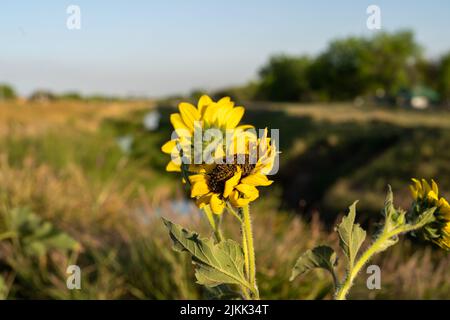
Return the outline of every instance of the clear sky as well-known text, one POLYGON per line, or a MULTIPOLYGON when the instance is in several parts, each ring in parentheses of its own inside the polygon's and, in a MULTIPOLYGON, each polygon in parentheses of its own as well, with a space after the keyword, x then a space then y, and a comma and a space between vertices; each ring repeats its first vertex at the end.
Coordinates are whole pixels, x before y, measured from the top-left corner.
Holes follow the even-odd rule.
POLYGON ((242 84, 256 77, 258 69, 273 54, 280 53, 299 54, 316 54, 323 50, 331 39, 353 35, 368 35, 375 32, 366 28, 366 7, 373 3, 381 7, 382 31, 393 31, 403 28, 412 29, 430 57, 436 57, 450 49, 450 0, 413 1, 401 0, 372 1, 358 0, 327 1, 323 0, 306 1, 294 0, 239 0, 216 1, 192 0, 140 1, 136 0, 122 1, 91 0, 51 1, 2 0, 0 6, 0 82, 10 83, 22 94, 27 94, 38 88, 60 92, 74 90, 87 94, 98 93, 125 95, 130 94, 157 96, 175 93, 185 93, 194 88, 213 89, 236 84, 242 84), (81 8, 81 30, 68 30, 66 26, 67 15, 66 10, 71 3, 81 8))

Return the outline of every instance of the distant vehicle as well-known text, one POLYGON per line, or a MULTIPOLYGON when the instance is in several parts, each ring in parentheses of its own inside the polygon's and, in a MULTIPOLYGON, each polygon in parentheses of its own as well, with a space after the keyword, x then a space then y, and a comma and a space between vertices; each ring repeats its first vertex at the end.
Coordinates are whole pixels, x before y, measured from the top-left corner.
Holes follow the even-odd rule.
POLYGON ((431 88, 423 86, 417 86, 412 89, 407 89, 403 90, 397 95, 396 102, 398 106, 408 107, 419 110, 423 110, 428 108, 433 105, 436 105, 439 101, 439 94, 431 88))

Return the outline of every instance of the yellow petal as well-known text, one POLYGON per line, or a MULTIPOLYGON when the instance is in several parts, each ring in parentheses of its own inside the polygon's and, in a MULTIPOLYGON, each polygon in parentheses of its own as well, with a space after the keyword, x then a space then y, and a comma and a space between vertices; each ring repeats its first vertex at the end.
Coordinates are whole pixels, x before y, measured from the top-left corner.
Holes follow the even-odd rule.
POLYGON ((228 118, 230 113, 232 112, 234 104, 231 102, 227 102, 225 103, 218 103, 218 108, 216 112, 217 114, 217 123, 218 127, 223 128, 225 128, 226 122, 228 118))
POLYGON ((193 184, 200 181, 201 182, 205 182, 206 184, 206 178, 204 174, 194 174, 196 175, 191 175, 188 177, 191 184, 193 184))
POLYGON ((218 104, 216 103, 212 103, 207 106, 205 111, 204 112, 203 119, 208 125, 214 124, 217 118, 217 112, 219 108, 218 104))
POLYGON ((413 198, 413 199, 417 199, 418 197, 417 189, 412 185, 409 186, 409 187, 411 194, 413 198))
POLYGON ((199 110, 200 115, 203 115, 204 111, 205 111, 207 106, 213 102, 211 98, 210 97, 206 95, 202 95, 199 100, 197 106, 198 112, 199 110))
POLYGON ((245 184, 256 186, 268 186, 272 184, 274 182, 270 180, 265 175, 258 173, 254 173, 256 174, 252 174, 246 177, 241 180, 242 183, 245 184))
POLYGON ((250 201, 253 201, 259 197, 259 193, 258 189, 254 186, 243 184, 239 184, 241 185, 236 186, 236 189, 242 193, 244 194, 245 198, 250 199, 250 201))
POLYGON ((235 207, 242 207, 246 205, 250 202, 250 199, 246 199, 240 196, 239 192, 236 190, 234 190, 230 195, 229 200, 231 204, 235 207))
POLYGON ((224 122, 225 122, 225 125, 226 129, 230 129, 234 128, 238 125, 241 120, 243 116, 245 111, 243 107, 235 107, 229 112, 227 117, 224 122))
POLYGON ((222 98, 216 103, 221 104, 226 104, 231 102, 231 101, 230 97, 224 97, 222 98))
POLYGON ((430 185, 428 183, 425 179, 422 179, 422 183, 423 193, 425 195, 429 194, 428 193, 431 189, 430 185))
POLYGON ((227 138, 227 151, 228 155, 241 154, 250 154, 251 151, 254 156, 252 159, 257 160, 253 158, 255 158, 257 154, 256 151, 257 140, 256 136, 253 132, 249 131, 245 131, 238 129, 227 129, 226 132, 227 136, 231 136, 231 140, 227 138))
POLYGON ((445 217, 445 219, 449 220, 450 222, 450 205, 446 199, 441 197, 438 204, 440 213, 445 217))
POLYGON ((272 170, 275 163, 275 157, 268 157, 270 158, 261 159, 261 160, 256 166, 258 171, 264 175, 268 175, 272 170))
POLYGON ((446 233, 450 236, 450 222, 447 222, 444 227, 443 229, 445 232, 446 233))
POLYGON ((427 197, 430 201, 434 203, 438 201, 438 196, 433 192, 435 191, 430 190, 427 195, 427 197))
POLYGON ((190 137, 192 132, 185 124, 182 119, 180 114, 176 113, 172 114, 171 113, 170 120, 176 132, 179 137, 190 137))
POLYGON ((194 130, 194 122, 200 120, 200 114, 198 110, 192 104, 184 102, 183 102, 179 104, 179 108, 181 116, 182 119, 186 126, 192 131, 194 130))
POLYGON ((176 164, 174 161, 170 161, 167 165, 166 167, 166 171, 171 172, 181 172, 181 166, 180 164, 176 164))
POLYGON ((213 193, 209 193, 200 197, 196 200, 196 204, 201 210, 204 206, 209 205, 212 194, 213 193))
POLYGON ((206 181, 203 180, 193 181, 190 178, 191 184, 192 182, 191 189, 191 197, 196 197, 205 195, 209 193, 209 189, 207 184, 206 181))
POLYGON ((436 182, 432 179, 431 182, 432 180, 432 189, 434 193, 438 196, 438 186, 436 182))
POLYGON ((415 197, 417 200, 417 198, 422 196, 422 187, 421 183, 418 179, 412 178, 413 183, 414 181, 414 186, 410 186, 416 191, 414 191, 416 195, 415 197))
POLYGON ((161 149, 162 151, 167 154, 171 154, 173 152, 178 151, 176 147, 177 141, 178 140, 171 140, 167 142, 161 147, 161 149))
POLYGON ((217 165, 214 163, 212 164, 190 164, 189 167, 189 171, 195 173, 208 173, 217 165))
POLYGON ((211 197, 210 201, 210 205, 212 210, 214 214, 220 214, 222 213, 225 206, 225 202, 219 198, 217 194, 213 194, 211 197))
POLYGON ((223 194, 224 198, 227 198, 235 186, 238 185, 239 181, 241 177, 241 172, 239 171, 235 173, 233 177, 229 178, 225 183, 224 191, 223 194))
POLYGON ((240 125, 236 127, 236 130, 243 130, 252 129, 255 127, 251 125, 240 125))

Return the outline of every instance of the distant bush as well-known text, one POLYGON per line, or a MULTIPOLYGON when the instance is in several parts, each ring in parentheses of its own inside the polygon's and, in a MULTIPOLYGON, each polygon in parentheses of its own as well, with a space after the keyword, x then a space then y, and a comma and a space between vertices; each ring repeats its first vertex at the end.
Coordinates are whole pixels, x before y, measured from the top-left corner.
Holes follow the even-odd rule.
POLYGON ((5 84, 0 84, 0 100, 7 99, 15 99, 17 96, 12 86, 5 84))
POLYGON ((259 86, 260 85, 254 82, 251 82, 247 84, 248 85, 227 88, 217 91, 212 94, 212 97, 217 100, 221 97, 228 96, 235 101, 249 101, 254 100, 257 96, 257 91, 259 86))
POLYGON ((84 99, 83 98, 82 95, 77 92, 67 92, 58 96, 58 99, 71 100, 79 101, 84 99))
POLYGON ((271 58, 268 64, 261 69, 260 74, 261 81, 258 89, 257 90, 257 97, 260 99, 272 101, 302 101, 309 100, 311 93, 309 74, 311 66, 311 60, 307 57, 294 57, 283 55, 277 56, 271 58))

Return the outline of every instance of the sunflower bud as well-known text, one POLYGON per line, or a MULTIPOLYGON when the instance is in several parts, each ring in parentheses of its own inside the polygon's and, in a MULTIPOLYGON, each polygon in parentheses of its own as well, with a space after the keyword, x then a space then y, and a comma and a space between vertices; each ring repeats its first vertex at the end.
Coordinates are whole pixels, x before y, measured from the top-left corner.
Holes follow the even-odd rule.
POLYGON ((438 245, 443 249, 450 250, 450 206, 447 200, 443 197, 439 197, 439 192, 437 183, 433 180, 431 180, 431 186, 424 178, 420 181, 416 179, 412 179, 413 183, 410 188, 414 201, 411 215, 413 219, 416 219, 429 210, 435 208, 433 215, 435 217, 428 224, 415 233, 417 236, 428 241, 431 241, 438 245))

